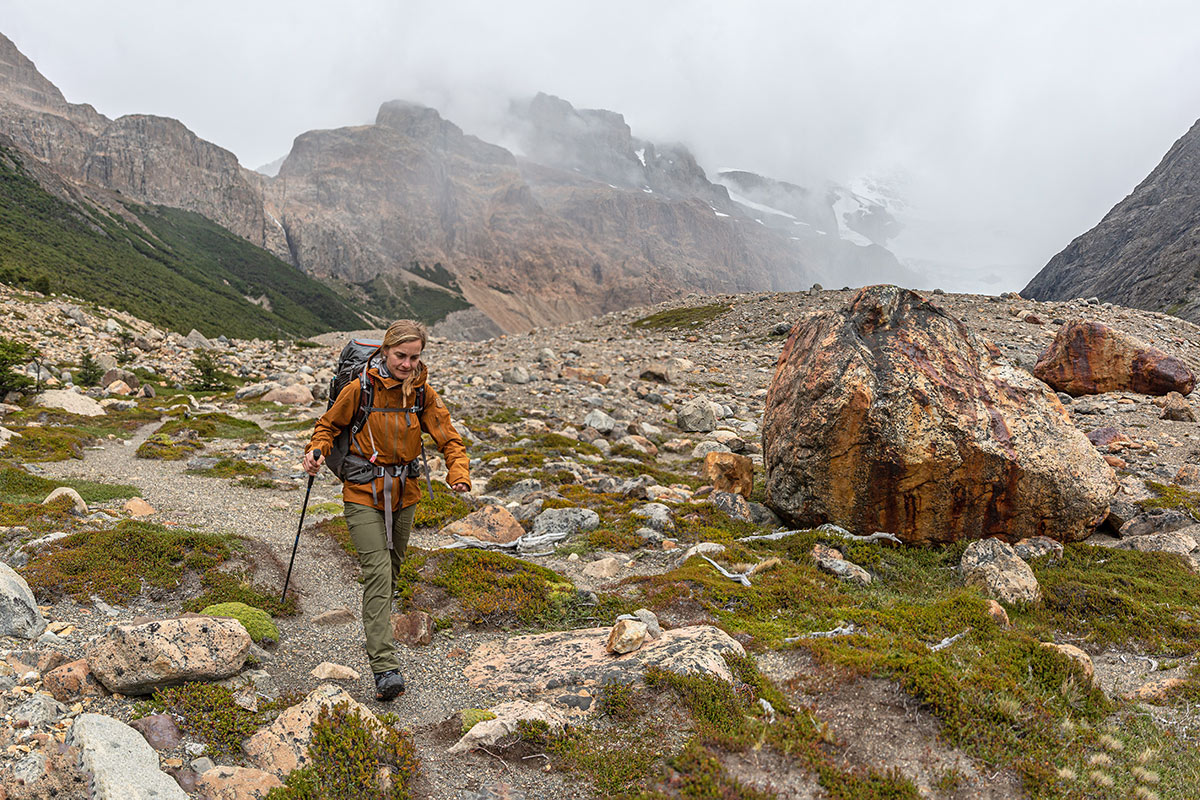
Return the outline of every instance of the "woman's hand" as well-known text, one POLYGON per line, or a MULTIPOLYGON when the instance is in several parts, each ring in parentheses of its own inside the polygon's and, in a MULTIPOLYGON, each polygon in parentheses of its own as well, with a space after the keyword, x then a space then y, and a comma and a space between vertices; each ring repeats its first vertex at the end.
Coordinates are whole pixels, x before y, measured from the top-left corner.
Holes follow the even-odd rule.
POLYGON ((302 466, 306 473, 314 477, 319 471, 325 460, 324 454, 319 450, 310 450, 304 454, 302 466))
POLYGON ((465 483, 461 482, 452 485, 451 487, 453 491, 461 493, 469 492, 469 485, 465 483))

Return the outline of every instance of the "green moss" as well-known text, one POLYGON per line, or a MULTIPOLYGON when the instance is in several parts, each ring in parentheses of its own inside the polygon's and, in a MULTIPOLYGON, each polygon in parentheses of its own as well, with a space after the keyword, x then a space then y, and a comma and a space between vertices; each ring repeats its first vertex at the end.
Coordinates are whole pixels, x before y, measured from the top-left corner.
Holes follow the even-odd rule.
MULTIPOLYGON (((344 505, 340 502, 333 501, 324 503, 309 505, 307 513, 315 516, 319 515, 340 514, 344 512, 344 505)), ((299 514, 300 510, 295 512, 299 514)))
POLYGON ((645 712, 645 702, 633 684, 611 681, 601 686, 597 699, 597 709, 602 715, 626 721, 634 719, 645 712))
POLYGON ((182 418, 170 420, 162 425, 157 432, 176 438, 191 435, 204 439, 222 438, 227 439, 238 439, 249 442, 260 442, 265 440, 266 435, 259 425, 253 421, 237 418, 221 412, 211 412, 182 418))
POLYGON ((420 763, 410 735, 386 721, 365 719, 344 702, 331 707, 323 706, 313 727, 313 734, 309 749, 310 764, 287 775, 284 786, 272 789, 267 796, 268 800, 364 800, 368 798, 385 798, 389 800, 412 800, 420 763), (380 771, 387 771, 389 787, 385 790, 379 783, 380 771))
POLYGON ((716 303, 701 306, 685 307, 665 310, 639 319, 631 323, 631 327, 641 329, 692 329, 701 328, 729 312, 733 307, 723 303, 716 303))
POLYGON ((31 589, 44 601, 71 595, 78 602, 87 604, 94 593, 110 603, 122 603, 140 594, 144 587, 166 590, 177 588, 185 571, 206 574, 231 555, 231 536, 169 529, 151 523, 126 520, 107 530, 78 532, 46 546, 21 570, 31 589))
POLYGON ((617 552, 630 552, 645 544, 644 540, 631 530, 618 530, 610 528, 599 528, 587 533, 587 545, 593 549, 617 552))
POLYGON ((12 438, 0 451, 6 457, 19 462, 40 462, 61 461, 83 457, 83 448, 95 442, 95 437, 81 430, 71 427, 52 427, 37 426, 18 429, 21 436, 12 438))
POLYGON ((135 456, 139 458, 172 461, 184 460, 204 447, 199 441, 184 439, 174 439, 166 433, 156 432, 147 438, 135 451, 135 456))
POLYGON ((1152 499, 1143 500, 1138 504, 1145 509, 1171 509, 1180 511, 1188 515, 1194 520, 1200 520, 1200 492, 1193 492, 1175 485, 1163 484, 1148 480, 1144 484, 1155 495, 1152 499))
POLYGON ((736 539, 761 533, 761 529, 755 524, 732 518, 709 503, 689 503, 678 506, 674 512, 676 527, 675 536, 683 542, 700 542, 709 541, 728 544, 736 539))
POLYGON ((489 710, 481 709, 465 709, 460 712, 460 716, 462 721, 462 734, 464 735, 470 731, 474 726, 480 722, 487 720, 495 719, 497 715, 489 710))
POLYGON ((185 470, 190 474, 212 477, 232 478, 234 477, 259 475, 270 472, 270 468, 263 463, 251 463, 239 458, 220 458, 213 467, 204 469, 191 469, 185 470))
POLYGON ((256 476, 248 476, 239 478, 236 482, 240 486, 252 489, 271 489, 282 488, 275 481, 268 478, 264 478, 256 476))
POLYGON ((281 601, 277 587, 255 584, 245 572, 220 570, 213 569, 205 573, 200 580, 205 592, 184 605, 184 610, 198 612, 203 608, 219 604, 237 603, 261 609, 271 616, 290 616, 299 612, 294 594, 281 601))
POLYGON ((83 480, 61 479, 47 479, 8 465, 0 465, 0 502, 14 504, 38 503, 60 486, 74 488, 87 503, 91 504, 140 495, 140 490, 135 486, 119 484, 110 484, 83 480))
POLYGON ((279 642, 279 632, 272 620, 271 615, 261 609, 238 602, 227 602, 204 607, 199 613, 203 615, 236 619, 247 631, 255 643, 261 643, 265 640, 273 642, 279 642))

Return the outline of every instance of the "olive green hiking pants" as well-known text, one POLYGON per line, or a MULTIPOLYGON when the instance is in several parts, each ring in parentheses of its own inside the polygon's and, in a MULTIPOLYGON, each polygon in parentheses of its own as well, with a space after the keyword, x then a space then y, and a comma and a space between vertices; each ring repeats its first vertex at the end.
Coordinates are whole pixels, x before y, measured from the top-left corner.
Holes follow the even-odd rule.
POLYGON ((383 510, 355 503, 344 503, 344 516, 361 565, 363 584, 362 619, 366 640, 365 644, 370 666, 374 674, 401 667, 396 654, 391 618, 393 592, 406 549, 415 516, 416 504, 408 506, 393 516, 393 549, 388 550, 383 510))

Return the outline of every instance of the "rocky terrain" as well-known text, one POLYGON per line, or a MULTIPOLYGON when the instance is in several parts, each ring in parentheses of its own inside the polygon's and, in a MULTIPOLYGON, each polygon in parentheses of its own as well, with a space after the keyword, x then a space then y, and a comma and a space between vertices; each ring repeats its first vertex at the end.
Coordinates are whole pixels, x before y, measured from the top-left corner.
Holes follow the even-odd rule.
POLYGON ((1166 312, 1194 322, 1200 321, 1200 271, 1195 264, 1200 241, 1200 124, 1200 120, 1174 144, 1157 167, 1092 229, 1079 236, 1041 270, 1021 292, 1023 296, 1043 300, 1093 296, 1129 306, 1166 312))
POLYGON ((475 343, 434 339, 425 352, 433 380, 470 444, 473 492, 457 501, 437 482, 444 465, 431 453, 435 500, 424 502, 395 605, 409 691, 392 705, 374 702, 362 642, 355 558, 339 542, 340 485, 326 473, 315 480, 286 604, 279 597, 305 489, 298 463, 345 334, 324 334, 314 342, 221 341, 162 332, 126 314, 2 287, 0 336, 37 347, 44 393, 5 397, 0 456, 0 689, 0 798, 186 796, 255 798, 322 779, 320 765, 359 757, 377 796, 473 799, 511 797, 1184 797, 1195 783, 1197 543, 1200 539, 1200 412, 1186 374, 1200 370, 1200 328, 1170 316, 1081 299, 1062 302, 888 290, 706 295, 475 343), (1073 319, 1121 333, 1126 350, 1097 348, 1091 379, 1152 361, 1177 370, 1176 395, 1121 388, 1074 396, 1045 387, 1032 373, 1056 380, 1043 357, 1073 319), (826 431, 897 467, 821 489, 821 514, 800 520, 793 489, 839 475, 839 444, 826 431), (954 515, 900 466, 927 463, 965 490, 992 482, 1001 518, 973 510, 954 515), (1105 491, 1111 512, 1097 530, 1092 510, 1060 528, 1024 522, 1105 491), (333 738, 320 707, 347 731, 362 717, 378 751, 333 738), (974 452, 995 452, 999 441, 1029 473, 1004 477, 974 452), (229 389, 197 391, 197 358, 212 357, 229 389), (85 392, 74 388, 84 347, 107 373, 85 392), (894 493, 914 515, 863 516, 859 495, 881 508, 894 493), (838 416, 858 391, 875 393, 874 416, 838 416), (814 392, 780 426, 788 386, 814 392), (924 461, 921 452, 949 442, 961 461, 924 461))

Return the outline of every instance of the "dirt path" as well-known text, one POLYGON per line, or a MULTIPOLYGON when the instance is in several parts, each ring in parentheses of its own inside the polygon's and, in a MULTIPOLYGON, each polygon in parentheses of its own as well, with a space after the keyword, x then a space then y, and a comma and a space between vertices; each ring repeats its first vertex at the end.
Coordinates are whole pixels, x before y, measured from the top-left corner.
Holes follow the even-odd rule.
MULTIPOLYGON (((468 655, 477 645, 505 634, 494 632, 439 633, 430 647, 400 648, 409 690, 398 702, 385 704, 374 701, 372 680, 363 645, 363 631, 359 615, 361 599, 357 570, 332 540, 311 534, 307 517, 290 582, 299 595, 301 612, 295 617, 277 619, 283 640, 269 652, 271 660, 263 666, 282 687, 308 691, 320 683, 308 673, 324 660, 352 667, 363 675, 359 682, 345 686, 351 694, 377 712, 396 712, 402 726, 413 731, 423 765, 421 792, 429 798, 467 798, 498 781, 512 784, 531 797, 585 797, 589 794, 567 784, 561 776, 531 768, 514 771, 514 767, 481 755, 449 756, 444 752, 454 739, 448 719, 464 708, 485 708, 503 699, 475 690, 464 680, 462 670, 468 655), (339 607, 350 608, 356 619, 350 624, 318 627, 311 622, 319 613, 339 607)), ((129 441, 108 440, 100 447, 86 450, 83 459, 42 464, 47 476, 136 485, 156 512, 148 521, 207 531, 232 533, 267 547, 277 564, 259 558, 259 581, 281 587, 296 533, 303 492, 243 488, 226 479, 185 474, 185 463, 135 458, 136 449, 158 426, 154 424, 143 427, 129 441)), ((340 484, 324 472, 314 484, 308 506, 341 499, 340 484)), ((432 532, 418 532, 414 540, 431 546, 432 532)), ((142 608, 119 609, 122 618, 146 612, 142 608)), ((52 611, 59 616, 70 614, 73 603, 52 611)))

